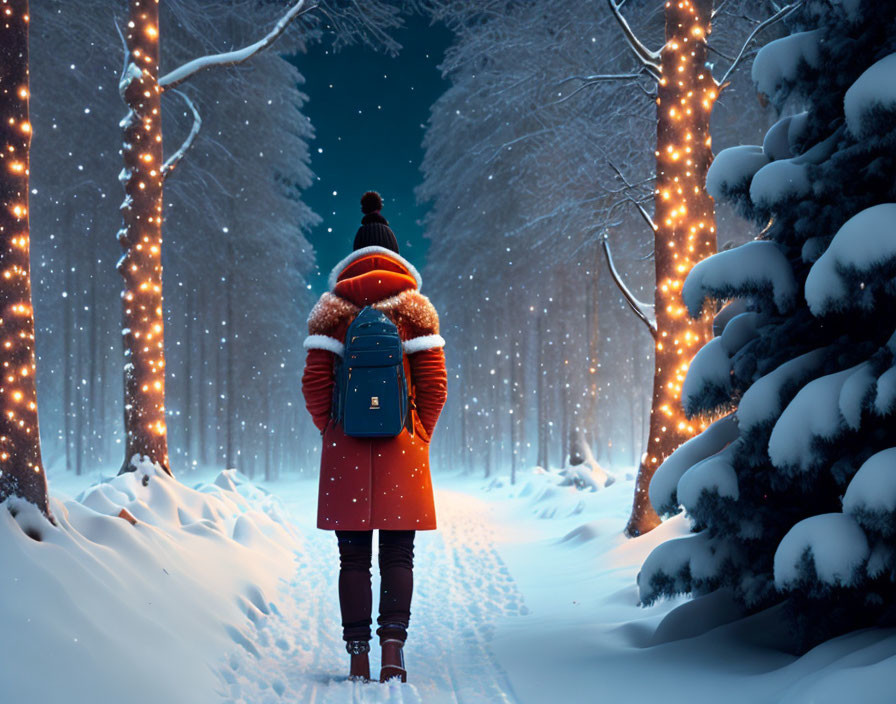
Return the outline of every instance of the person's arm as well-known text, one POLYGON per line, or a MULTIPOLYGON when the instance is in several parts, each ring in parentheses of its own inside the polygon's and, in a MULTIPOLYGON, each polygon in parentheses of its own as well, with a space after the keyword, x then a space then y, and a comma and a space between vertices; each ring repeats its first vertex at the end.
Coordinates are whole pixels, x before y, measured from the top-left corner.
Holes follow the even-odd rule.
POLYGON ((329 292, 323 294, 310 313, 308 321, 308 335, 303 344, 307 351, 305 368, 302 380, 302 389, 307 409, 311 415, 314 423, 321 432, 325 430, 330 415, 333 390, 335 384, 334 371, 336 355, 342 356, 344 346, 342 341, 348 324, 358 309, 352 304, 329 292))
POLYGON ((417 414, 428 436, 432 436, 438 419, 447 398, 447 375, 444 350, 441 346, 413 353, 408 355, 412 381, 415 389, 415 401, 417 414))
POLYGON ((335 354, 327 350, 314 348, 308 349, 302 381, 302 392, 304 396, 306 407, 311 416, 316 427, 323 432, 328 422, 330 415, 334 382, 334 368, 335 354))

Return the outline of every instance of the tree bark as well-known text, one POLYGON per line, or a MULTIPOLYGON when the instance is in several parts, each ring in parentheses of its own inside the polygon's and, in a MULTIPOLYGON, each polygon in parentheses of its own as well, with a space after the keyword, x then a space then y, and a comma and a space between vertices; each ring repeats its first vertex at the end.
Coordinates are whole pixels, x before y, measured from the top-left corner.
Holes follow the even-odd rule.
POLYGON ((124 280, 123 302, 123 326, 126 447, 121 472, 133 471, 137 460, 142 457, 160 466, 170 474, 165 409, 165 371, 164 322, 162 302, 162 209, 163 205, 161 91, 159 84, 158 0, 129 0, 129 19, 125 36, 128 53, 127 67, 120 86, 123 98, 130 110, 123 122, 123 146, 124 168, 122 175, 126 196, 121 208, 124 225, 117 235, 125 253, 117 266, 124 280))
POLYGON ((30 85, 29 74, 29 0, 7 0, 0 25, 0 163, 0 321, 2 340, 0 347, 0 397, 4 406, 0 419, 0 502, 14 494, 33 503, 50 519, 47 483, 41 456, 35 379, 34 326, 31 290, 30 263, 29 186, 31 128, 29 110, 30 85))
POLYGON ((544 349, 545 345, 545 315, 540 311, 537 315, 536 346, 537 354, 536 371, 537 375, 536 379, 537 429, 537 447, 538 465, 545 469, 549 468, 548 435, 547 393, 545 379, 546 370, 544 349))
POLYGON ((586 290, 587 299, 585 307, 586 315, 586 331, 588 346, 588 352, 586 374, 586 392, 585 405, 582 417, 582 442, 590 447, 595 455, 599 454, 597 431, 599 354, 600 350, 599 311, 598 303, 601 265, 599 254, 594 261, 595 268, 591 273, 586 290))
POLYGON ((694 264, 716 252, 713 202, 705 190, 705 176, 712 159, 709 122, 718 87, 707 66, 706 38, 710 30, 712 0, 684 0, 679 3, 667 3, 665 16, 667 41, 661 55, 662 68, 657 100, 657 155, 655 205, 655 309, 657 325, 653 390, 647 453, 639 469, 632 513, 626 529, 628 536, 642 535, 660 523, 649 501, 649 484, 657 468, 675 448, 706 426, 686 420, 680 405, 681 386, 692 356, 711 336, 711 317, 708 313, 698 320, 690 320, 681 301, 681 285, 694 264))
MULTIPOLYGON (((209 437, 209 409, 215 398, 208 399, 208 394, 211 379, 209 370, 210 366, 209 333, 204 327, 199 326, 199 352, 200 362, 198 372, 198 385, 197 392, 198 408, 197 412, 198 426, 198 457, 201 464, 206 465, 211 463, 211 457, 209 437)), ((208 311, 208 302, 204 290, 200 290, 197 310, 208 311)))
POLYGON ((90 309, 88 319, 90 345, 87 376, 88 382, 88 411, 86 417, 87 449, 94 462, 99 460, 100 451, 99 438, 100 431, 98 411, 98 394, 99 358, 101 347, 101 335, 98 312, 98 300, 97 289, 98 275, 97 258, 93 255, 91 263, 90 296, 90 309))
POLYGON ((89 411, 85 407, 85 401, 86 391, 84 382, 85 376, 84 371, 86 364, 85 360, 86 354, 85 336, 89 334, 83 321, 84 317, 83 310, 76 310, 75 315, 76 343, 76 362, 75 367, 76 371, 74 421, 74 440, 75 472, 77 476, 81 476, 83 472, 85 453, 86 415, 89 411))
POLYGON ((71 259, 72 244, 69 240, 65 245, 66 254, 64 284, 66 296, 63 300, 63 321, 62 325, 63 345, 63 408, 64 416, 63 420, 66 470, 71 471, 73 467, 73 454, 72 443, 73 439, 72 422, 73 385, 75 376, 73 361, 74 351, 72 342, 75 331, 73 315, 73 281, 71 259))
POLYGON ((194 445, 193 382, 192 374, 194 366, 193 356, 194 338, 194 321, 197 314, 195 307, 196 292, 190 289, 186 293, 185 350, 185 358, 183 372, 184 395, 182 421, 183 425, 185 460, 188 466, 193 466, 191 461, 195 459, 194 445))
POLYGON ((519 375, 515 341, 508 341, 510 348, 509 355, 510 371, 509 408, 510 412, 509 417, 510 422, 511 484, 515 485, 519 456, 519 419, 517 414, 519 413, 518 392, 517 388, 519 375))
POLYGON ((226 307, 226 384, 225 425, 226 429, 225 444, 225 467, 234 469, 237 465, 235 453, 235 416, 237 411, 236 398, 235 371, 236 357, 234 329, 233 290, 235 283, 235 275, 236 267, 233 260, 234 250, 231 244, 228 260, 231 264, 231 272, 225 281, 226 289, 225 295, 226 307))

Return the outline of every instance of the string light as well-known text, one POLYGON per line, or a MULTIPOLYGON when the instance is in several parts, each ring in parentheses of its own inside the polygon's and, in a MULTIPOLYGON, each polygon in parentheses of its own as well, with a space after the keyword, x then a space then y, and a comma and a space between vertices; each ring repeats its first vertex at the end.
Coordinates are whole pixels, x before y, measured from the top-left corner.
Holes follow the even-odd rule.
POLYGON ((124 316, 126 443, 125 470, 135 455, 144 456, 169 471, 165 410, 164 331, 162 300, 161 228, 162 218, 162 174, 157 165, 162 163, 161 90, 158 84, 158 0, 129 0, 130 14, 125 38, 134 68, 126 73, 123 97, 130 111, 124 121, 125 201, 122 207, 124 226, 118 237, 125 251, 118 268, 124 280, 122 299, 124 316))
POLYGON ((0 269, 3 275, 0 287, 0 363, 5 371, 0 383, 0 501, 13 494, 26 498, 50 516, 40 448, 34 372, 34 324, 31 300, 29 216, 29 168, 31 129, 29 118, 28 31, 28 0, 0 0, 3 18, 0 22, 0 51, 3 70, 0 74, 0 197, 0 269))
POLYGON ((709 314, 698 320, 691 320, 683 307, 680 294, 683 281, 695 263, 715 252, 714 204, 704 189, 705 175, 712 158, 709 131, 709 118, 719 88, 706 68, 706 37, 710 32, 710 17, 701 17, 693 1, 682 0, 676 4, 666 3, 667 42, 662 54, 657 103, 658 127, 655 217, 660 226, 656 234, 657 313, 656 360, 653 409, 645 466, 652 471, 681 443, 706 427, 706 419, 688 420, 681 409, 681 389, 690 361, 695 353, 711 337, 711 320, 709 314))

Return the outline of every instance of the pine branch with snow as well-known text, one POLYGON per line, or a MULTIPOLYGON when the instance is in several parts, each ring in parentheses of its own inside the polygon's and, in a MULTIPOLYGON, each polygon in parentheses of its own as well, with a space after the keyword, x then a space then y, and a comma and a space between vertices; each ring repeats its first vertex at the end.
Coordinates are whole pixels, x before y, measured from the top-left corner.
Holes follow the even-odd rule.
POLYGON ((683 385, 684 408, 690 415, 734 410, 666 460, 654 476, 650 495, 657 509, 668 514, 685 509, 696 535, 659 546, 644 563, 640 583, 642 601, 727 587, 749 611, 787 600, 794 627, 806 647, 836 633, 878 622, 884 605, 896 599, 896 493, 892 482, 896 401, 896 324, 891 313, 896 302, 896 238, 896 184, 891 177, 896 167, 896 20, 891 11, 874 2, 814 0, 791 12, 787 21, 797 32, 763 46, 752 65, 755 84, 779 108, 800 104, 806 111, 782 117, 766 134, 762 146, 738 146, 719 153, 706 182, 714 198, 728 200, 763 229, 757 240, 706 259, 694 267, 681 292, 691 315, 699 314, 707 300, 737 300, 718 319, 713 338, 693 359, 683 385))

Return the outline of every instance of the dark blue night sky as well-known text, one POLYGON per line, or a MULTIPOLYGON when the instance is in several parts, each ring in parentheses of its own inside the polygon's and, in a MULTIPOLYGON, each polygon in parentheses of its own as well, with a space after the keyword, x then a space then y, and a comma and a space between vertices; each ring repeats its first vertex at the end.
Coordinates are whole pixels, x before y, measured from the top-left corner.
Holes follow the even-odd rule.
POLYGON ((430 106, 448 86, 436 69, 452 36, 444 27, 432 27, 421 18, 411 17, 395 36, 404 48, 395 59, 360 46, 346 48, 335 54, 322 46, 314 46, 308 54, 292 57, 307 81, 303 88, 310 98, 305 110, 316 130, 316 138, 312 143, 312 168, 318 181, 301 196, 324 221, 309 234, 316 251, 319 273, 310 282, 315 291, 324 291, 329 269, 350 252, 353 238, 361 219, 359 199, 365 190, 379 190, 385 201, 383 212, 396 234, 402 254, 419 268, 423 267, 426 250, 422 222, 426 209, 418 205, 413 192, 421 177, 419 167, 423 154, 421 144, 430 106))

